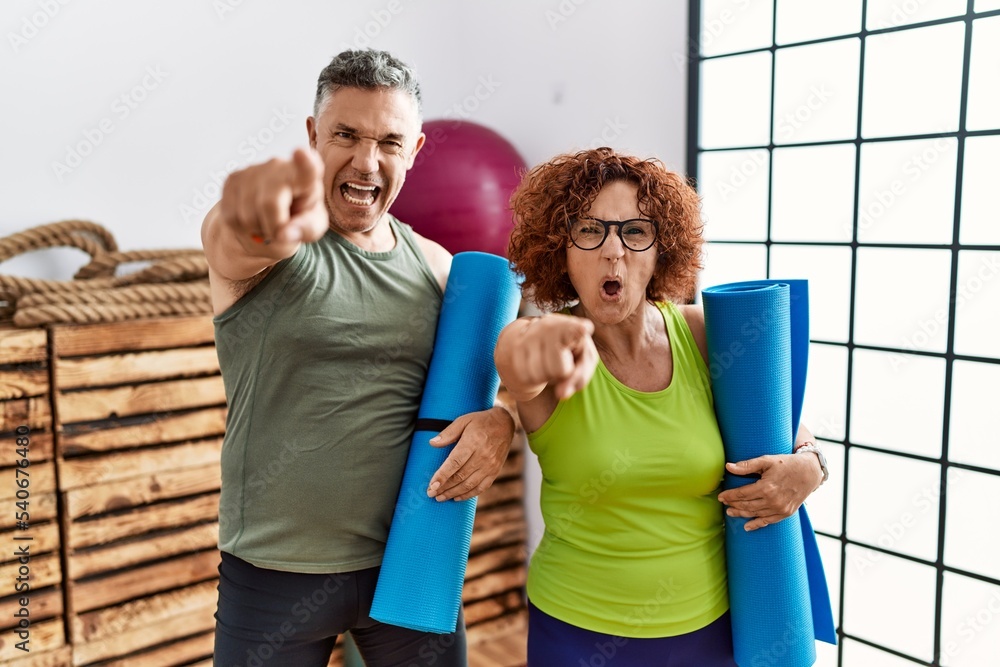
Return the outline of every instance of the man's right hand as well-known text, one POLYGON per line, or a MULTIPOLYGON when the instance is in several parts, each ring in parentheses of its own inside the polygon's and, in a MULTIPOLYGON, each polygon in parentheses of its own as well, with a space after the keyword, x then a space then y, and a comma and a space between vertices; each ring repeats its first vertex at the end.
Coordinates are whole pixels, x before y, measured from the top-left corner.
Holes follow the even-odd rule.
POLYGON ((282 257, 287 255, 288 245, 295 247, 301 242, 312 242, 322 237, 330 226, 324 199, 323 182, 323 163, 313 151, 299 148, 295 151, 291 160, 274 159, 232 173, 226 180, 218 210, 221 224, 230 228, 245 247, 250 243, 278 246, 254 254, 282 257))

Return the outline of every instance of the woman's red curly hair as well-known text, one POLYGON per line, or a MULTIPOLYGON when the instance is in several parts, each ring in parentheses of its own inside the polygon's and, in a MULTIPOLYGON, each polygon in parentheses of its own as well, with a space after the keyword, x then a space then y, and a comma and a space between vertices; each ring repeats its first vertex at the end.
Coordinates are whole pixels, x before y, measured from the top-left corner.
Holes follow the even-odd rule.
POLYGON ((579 298, 567 274, 566 251, 569 243, 567 221, 586 214, 601 188, 610 181, 625 181, 638 186, 638 206, 642 215, 658 222, 658 262, 646 290, 647 299, 656 302, 668 300, 680 303, 690 302, 694 294, 698 272, 702 267, 702 226, 699 195, 681 176, 666 169, 661 161, 654 159, 643 160, 615 153, 612 148, 602 148, 561 155, 528 171, 512 195, 511 202, 515 226, 510 239, 508 255, 513 268, 524 277, 524 294, 540 308, 559 309, 579 298))

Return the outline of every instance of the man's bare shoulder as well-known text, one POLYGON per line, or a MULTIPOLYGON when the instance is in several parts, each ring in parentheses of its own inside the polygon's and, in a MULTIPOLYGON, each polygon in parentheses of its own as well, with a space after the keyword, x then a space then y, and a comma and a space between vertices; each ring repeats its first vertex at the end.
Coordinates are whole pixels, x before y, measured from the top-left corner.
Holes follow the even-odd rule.
POLYGON ((450 271, 452 256, 442 245, 415 232, 413 232, 417 244, 423 253, 431 269, 438 281, 443 292, 445 288, 450 271))

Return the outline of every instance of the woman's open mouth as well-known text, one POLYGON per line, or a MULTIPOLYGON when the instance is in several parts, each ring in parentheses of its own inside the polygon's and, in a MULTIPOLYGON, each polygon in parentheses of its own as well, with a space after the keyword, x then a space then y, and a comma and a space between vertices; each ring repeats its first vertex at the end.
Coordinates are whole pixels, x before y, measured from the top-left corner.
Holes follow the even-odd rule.
POLYGON ((615 300, 620 297, 621 289, 621 282, 617 280, 606 280, 602 283, 601 290, 601 295, 604 300, 615 300))

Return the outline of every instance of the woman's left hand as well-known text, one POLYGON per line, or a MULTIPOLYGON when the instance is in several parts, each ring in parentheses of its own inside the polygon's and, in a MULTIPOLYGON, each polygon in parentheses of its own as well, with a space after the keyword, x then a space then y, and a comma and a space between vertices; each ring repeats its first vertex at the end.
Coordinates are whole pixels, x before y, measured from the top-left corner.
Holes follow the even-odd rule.
POLYGON ((757 482, 721 492, 717 498, 727 507, 726 511, 729 516, 752 519, 744 525, 745 530, 752 531, 778 522, 793 515, 808 496, 820 486, 823 476, 817 457, 813 453, 804 452, 799 454, 779 455, 767 455, 743 461, 726 464, 726 471, 736 475, 760 474, 761 478, 757 482))

